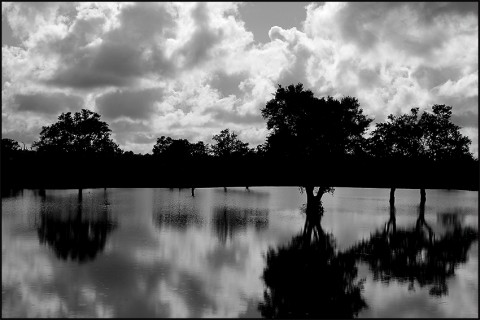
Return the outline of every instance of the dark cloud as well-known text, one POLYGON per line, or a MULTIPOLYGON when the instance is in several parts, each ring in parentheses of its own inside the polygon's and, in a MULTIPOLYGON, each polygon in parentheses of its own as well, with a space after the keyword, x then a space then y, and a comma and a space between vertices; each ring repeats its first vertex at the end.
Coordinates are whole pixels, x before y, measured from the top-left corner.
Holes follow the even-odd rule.
POLYGON ((27 149, 30 147, 33 142, 39 139, 39 134, 42 128, 38 127, 33 127, 28 130, 23 129, 21 130, 9 130, 2 132, 2 138, 9 138, 18 141, 21 147, 23 148, 23 146, 22 142, 25 143, 27 149))
POLYGON ((362 3, 350 3, 338 12, 336 16, 342 38, 347 41, 355 43, 360 48, 364 50, 370 50, 374 48, 378 42, 382 42, 387 41, 396 43, 396 47, 409 53, 420 56, 425 56, 431 53, 434 49, 442 46, 447 39, 441 32, 430 33, 428 37, 418 37, 405 33, 398 25, 394 26, 385 23, 385 17, 389 14, 395 14, 395 11, 407 9, 418 17, 419 28, 429 28, 440 16, 460 14, 464 15, 469 13, 478 15, 478 3, 464 4, 456 4, 431 2, 421 3, 390 2, 378 3, 362 3))
POLYGON ((242 91, 239 86, 241 82, 248 78, 248 73, 246 72, 234 74, 229 75, 223 71, 219 71, 213 75, 210 84, 211 87, 219 91, 224 98, 230 95, 234 95, 238 97, 242 95, 242 91))
POLYGON ((261 113, 255 114, 251 113, 241 114, 235 111, 227 110, 223 108, 219 107, 210 108, 205 111, 204 110, 204 114, 208 114, 212 116, 212 117, 216 123, 223 123, 228 124, 226 123, 245 124, 256 124, 264 122, 264 120, 260 114, 261 113))
POLYGON ((449 80, 453 80, 458 79, 461 75, 461 70, 457 68, 452 67, 436 68, 425 66, 420 66, 411 74, 417 81, 421 87, 429 90, 446 82, 449 80))
POLYGON ((64 111, 71 110, 79 110, 83 105, 83 99, 77 96, 68 95, 63 93, 55 93, 51 94, 41 93, 34 93, 30 94, 16 94, 14 97, 14 103, 17 107, 17 111, 28 111, 43 114, 58 114, 64 111))
POLYGON ((467 128, 469 127, 474 128, 478 128, 478 113, 471 111, 467 111, 467 112, 459 114, 452 114, 451 121, 462 128, 467 128))
POLYGON ((223 37, 223 33, 222 30, 216 30, 210 27, 210 20, 206 3, 199 3, 196 8, 192 12, 192 17, 195 23, 196 27, 195 31, 191 35, 190 39, 186 43, 178 52, 180 54, 185 58, 184 65, 184 69, 189 69, 202 63, 212 56, 209 54, 211 53, 216 44, 220 42, 223 37))
POLYGON ((136 91, 128 90, 118 90, 111 92, 105 94, 96 99, 96 107, 100 114, 107 119, 117 119, 122 117, 126 117, 134 120, 137 119, 148 119, 155 112, 154 107, 154 103, 161 100, 163 96, 163 90, 160 88, 155 88, 151 89, 148 89, 136 91))

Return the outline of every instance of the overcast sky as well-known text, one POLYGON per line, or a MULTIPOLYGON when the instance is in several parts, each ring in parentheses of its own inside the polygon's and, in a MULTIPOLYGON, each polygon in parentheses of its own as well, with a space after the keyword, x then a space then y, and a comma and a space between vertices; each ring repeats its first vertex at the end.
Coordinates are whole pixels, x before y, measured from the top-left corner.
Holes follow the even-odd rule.
POLYGON ((272 96, 277 84, 285 85, 301 82, 318 96, 356 96, 366 113, 375 117, 375 122, 384 121, 389 113, 408 112, 413 106, 428 110, 434 104, 447 104, 453 106, 453 119, 473 141, 471 151, 478 156, 478 3, 466 3, 256 3, 2 3, 2 137, 11 138, 29 144, 38 139, 41 127, 55 122, 60 113, 85 108, 98 112, 111 127, 114 139, 122 149, 150 154, 157 137, 164 135, 211 143, 211 136, 226 128, 234 129, 243 140, 254 146, 264 141, 267 133, 266 124, 259 111, 272 96))

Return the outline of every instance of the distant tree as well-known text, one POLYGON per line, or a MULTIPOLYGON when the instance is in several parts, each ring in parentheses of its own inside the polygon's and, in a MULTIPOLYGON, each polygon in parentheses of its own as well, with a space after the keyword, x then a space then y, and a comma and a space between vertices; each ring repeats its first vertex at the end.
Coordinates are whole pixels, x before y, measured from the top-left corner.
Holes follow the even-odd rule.
POLYGON ((418 108, 412 108, 410 113, 397 116, 392 115, 392 114, 387 117, 388 121, 381 123, 377 123, 370 139, 370 151, 375 157, 382 158, 392 158, 401 159, 419 157, 424 154, 424 152, 421 141, 423 133, 419 123, 418 108))
POLYGON ((152 151, 154 155, 159 155, 164 154, 167 149, 169 148, 173 141, 173 139, 169 137, 162 136, 159 138, 157 138, 157 141, 155 145, 154 146, 152 151))
POLYGON ((428 159, 436 161, 443 160, 472 159, 472 155, 469 151, 470 139, 460 133, 460 127, 451 122, 452 107, 443 105, 432 105, 433 114, 425 111, 419 116, 419 108, 412 108, 410 113, 397 116, 389 115, 386 122, 381 123, 377 123, 370 139, 370 151, 373 156, 382 158, 409 159, 428 159))
POLYGON ((234 156, 245 156, 249 152, 248 143, 243 142, 240 140, 235 132, 232 132, 228 129, 224 129, 218 134, 213 136, 213 140, 216 142, 212 146, 212 151, 215 156, 222 158, 228 158, 234 156))
POLYGON ((171 160, 185 160, 191 158, 199 158, 208 156, 209 146, 202 141, 195 143, 191 143, 185 139, 173 139, 169 137, 162 136, 161 138, 157 138, 157 142, 153 148, 153 154, 157 156, 162 156, 163 158, 167 158, 171 160))
POLYGON ((436 160, 450 160, 473 159, 473 155, 469 151, 469 147, 471 143, 470 139, 460 133, 460 127, 451 122, 452 107, 444 105, 432 105, 433 113, 424 112, 419 121, 419 125, 423 133, 422 140, 423 152, 429 159, 436 160))
POLYGON ((111 139, 110 134, 111 130, 106 122, 100 120, 100 115, 87 109, 83 109, 79 112, 77 112, 72 116, 71 112, 63 113, 59 116, 57 122, 49 126, 43 126, 40 135, 40 140, 33 143, 33 147, 36 147, 39 152, 85 153, 119 154, 121 151, 117 144, 111 139))
MULTIPOLYGON (((404 114, 396 116, 390 114, 386 122, 378 123, 369 140, 369 149, 372 156, 379 158, 388 158, 401 161, 406 159, 419 160, 431 160, 435 161, 448 160, 470 160, 474 158, 469 151, 470 139, 460 133, 460 127, 451 122, 452 107, 443 105, 432 105, 433 114, 425 111, 419 116, 419 108, 412 108, 409 114, 404 114)), ((394 204, 394 196, 395 188, 391 188, 390 197, 391 204, 394 204)), ((425 189, 421 187, 421 193, 422 201, 425 201, 425 189)))
POLYGON ((199 141, 199 142, 191 144, 191 153, 193 157, 198 158, 203 158, 208 156, 210 152, 210 146, 202 141, 199 141))
POLYGON ((372 120, 363 114, 357 99, 348 96, 338 100, 331 97, 317 99, 310 90, 305 90, 300 82, 299 84, 284 88, 279 85, 274 98, 267 102, 266 107, 261 110, 263 116, 267 121, 267 129, 271 131, 267 139, 268 149, 276 155, 301 159, 307 159, 332 156, 336 157, 361 153, 364 148, 365 139, 363 136, 372 120))
POLYGON ((10 154, 14 152, 18 151, 21 149, 19 143, 16 141, 12 139, 6 138, 2 138, 1 143, 1 149, 2 155, 5 154, 10 154))

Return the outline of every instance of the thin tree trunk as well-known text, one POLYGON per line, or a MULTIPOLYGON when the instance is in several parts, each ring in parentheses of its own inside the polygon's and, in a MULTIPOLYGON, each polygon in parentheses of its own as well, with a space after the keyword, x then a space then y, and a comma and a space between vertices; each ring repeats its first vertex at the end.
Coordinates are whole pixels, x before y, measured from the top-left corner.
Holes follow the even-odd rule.
POLYGON ((390 199, 389 201, 391 206, 393 206, 395 202, 395 190, 397 189, 392 187, 390 190, 390 199))

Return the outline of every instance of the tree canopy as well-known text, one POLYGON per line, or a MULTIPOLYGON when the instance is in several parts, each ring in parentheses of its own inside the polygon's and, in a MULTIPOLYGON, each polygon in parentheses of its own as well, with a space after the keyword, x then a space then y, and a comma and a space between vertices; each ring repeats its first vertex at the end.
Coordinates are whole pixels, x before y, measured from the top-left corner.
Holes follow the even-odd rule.
POLYGON ((83 109, 79 112, 77 112, 72 116, 71 112, 63 113, 59 116, 57 122, 49 126, 43 126, 40 135, 40 140, 33 143, 39 152, 45 151, 50 152, 83 153, 98 153, 107 154, 122 153, 117 144, 111 139, 110 134, 111 131, 107 123, 100 120, 100 115, 87 109, 83 109))
POLYGON ((12 139, 6 138, 2 138, 1 143, 1 150, 2 154, 10 153, 21 150, 20 149, 20 146, 18 142, 12 139))
POLYGON ((452 107, 444 105, 432 105, 433 114, 424 110, 420 117, 419 108, 412 108, 409 114, 404 114, 396 116, 389 115, 386 122, 377 123, 370 139, 370 151, 373 156, 383 158, 412 159, 449 160, 472 159, 472 155, 469 151, 470 139, 460 133, 460 127, 451 122, 452 107))
POLYGON ((215 156, 222 158, 228 158, 234 156, 245 156, 249 152, 248 143, 243 142, 240 140, 235 132, 232 132, 228 129, 224 129, 218 134, 213 136, 212 138, 215 142, 212 146, 212 151, 215 156))
POLYGON ((158 138, 156 143, 154 146, 152 151, 154 155, 161 156, 164 158, 173 159, 183 159, 183 160, 194 157, 204 157, 208 155, 208 146, 201 141, 195 143, 191 143, 185 139, 173 139, 170 137, 161 136, 163 137, 158 138))
POLYGON ((274 98, 267 102, 266 107, 261 110, 262 115, 267 121, 267 129, 272 130, 267 138, 268 149, 278 156, 300 158, 339 157, 346 155, 359 154, 363 152, 365 139, 363 136, 367 129, 372 119, 364 115, 357 99, 348 96, 338 100, 331 97, 323 98, 316 98, 312 91, 304 89, 300 82, 297 86, 291 85, 285 88, 279 85, 274 98))

